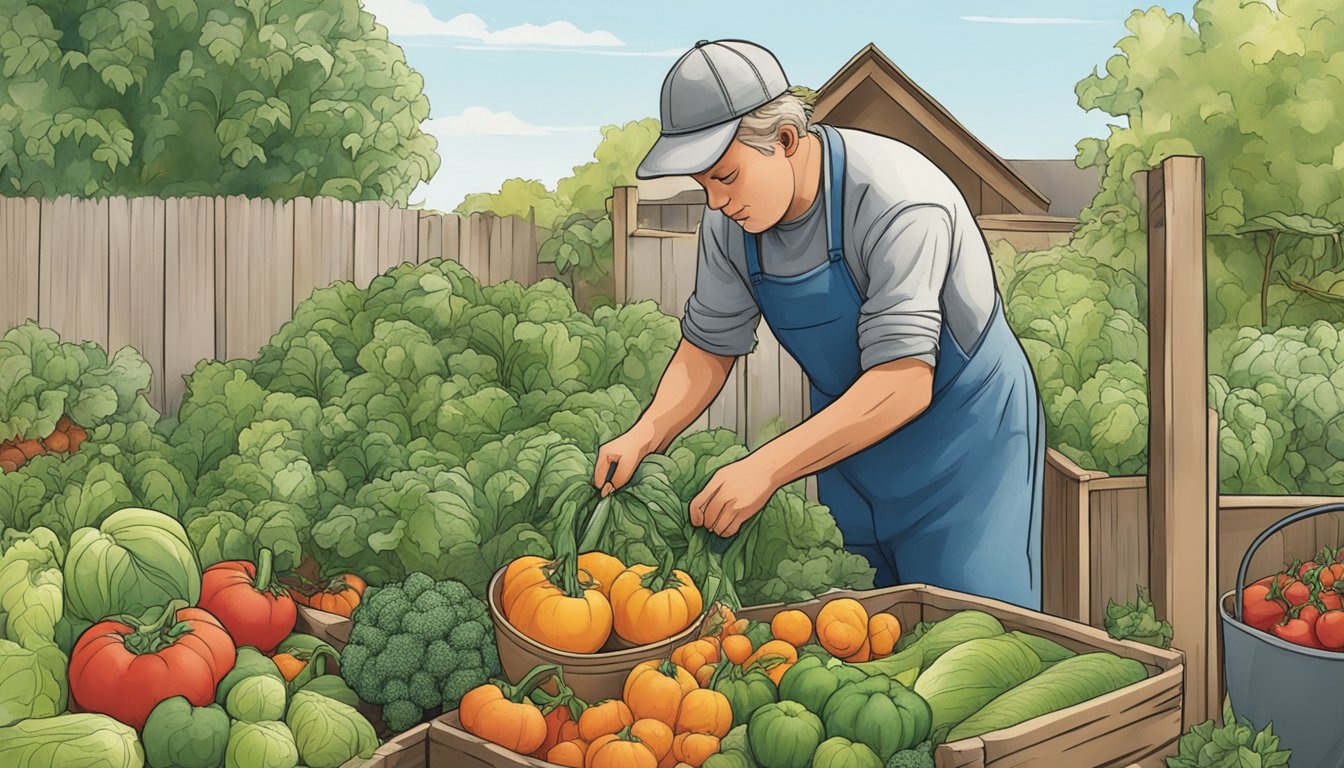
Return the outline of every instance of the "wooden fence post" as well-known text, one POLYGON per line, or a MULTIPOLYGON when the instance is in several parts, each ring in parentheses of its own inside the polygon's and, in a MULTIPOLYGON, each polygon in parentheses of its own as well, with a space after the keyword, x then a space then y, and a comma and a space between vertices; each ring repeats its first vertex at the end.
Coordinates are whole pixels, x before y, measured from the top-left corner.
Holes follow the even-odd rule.
POLYGON ((1202 722, 1219 711, 1216 700, 1217 626, 1212 595, 1216 582, 1216 557, 1211 554, 1217 535, 1216 495, 1210 499, 1210 471, 1217 463, 1209 454, 1205 248, 1204 167, 1201 157, 1168 156, 1148 177, 1149 323, 1149 445, 1150 585, 1157 615, 1171 622, 1174 632, 1172 645, 1185 653, 1184 725, 1202 722))
POLYGON ((636 228, 637 223, 638 189, 632 186, 620 186, 613 189, 611 214, 612 218, 613 258, 613 301, 618 304, 626 303, 628 296, 628 273, 629 239, 636 228))

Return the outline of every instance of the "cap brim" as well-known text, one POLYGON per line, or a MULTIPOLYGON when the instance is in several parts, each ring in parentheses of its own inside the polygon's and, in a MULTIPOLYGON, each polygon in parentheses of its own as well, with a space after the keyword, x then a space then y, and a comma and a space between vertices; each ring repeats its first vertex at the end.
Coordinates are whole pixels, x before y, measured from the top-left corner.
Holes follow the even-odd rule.
POLYGON ((639 179, 650 179, 668 176, 680 176, 697 174, 709 169, 724 155, 736 135, 741 118, 692 133, 661 136, 637 168, 635 176, 639 179))

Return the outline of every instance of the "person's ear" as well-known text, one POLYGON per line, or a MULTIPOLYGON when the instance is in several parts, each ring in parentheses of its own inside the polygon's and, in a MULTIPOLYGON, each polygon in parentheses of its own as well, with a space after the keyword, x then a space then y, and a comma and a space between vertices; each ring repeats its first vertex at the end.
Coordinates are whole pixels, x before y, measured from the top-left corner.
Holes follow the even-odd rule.
POLYGON ((779 141, 783 148, 785 157, 792 157, 797 150, 800 143, 798 132, 794 126, 790 125, 781 126, 779 137, 779 141))

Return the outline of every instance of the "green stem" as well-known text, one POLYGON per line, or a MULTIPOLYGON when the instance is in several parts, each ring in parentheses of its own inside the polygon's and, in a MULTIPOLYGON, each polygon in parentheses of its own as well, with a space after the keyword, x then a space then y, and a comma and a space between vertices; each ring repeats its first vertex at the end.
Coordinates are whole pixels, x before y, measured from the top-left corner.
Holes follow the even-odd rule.
POLYGON ((1268 291, 1270 283, 1275 255, 1275 250, 1278 233, 1272 231, 1269 235, 1269 245, 1265 260, 1265 265, 1262 285, 1261 304, 1261 323, 1262 327, 1267 325, 1267 303, 1268 291))
POLYGON ((146 612, 145 616, 137 618, 124 616, 111 617, 113 620, 136 627, 134 631, 124 637, 125 647, 135 655, 154 654, 174 644, 181 635, 191 631, 190 626, 185 622, 175 621, 176 613, 181 609, 189 606, 185 600, 178 599, 168 602, 153 620, 149 620, 152 610, 146 612))
POLYGON ((254 587, 259 591, 273 591, 273 553, 267 548, 262 548, 256 561, 256 574, 254 580, 254 587))
POLYGON ((561 668, 556 664, 537 665, 515 685, 511 685, 503 681, 495 681, 505 698, 516 703, 522 703, 524 699, 531 695, 539 686, 552 676, 559 677, 562 673, 561 668))

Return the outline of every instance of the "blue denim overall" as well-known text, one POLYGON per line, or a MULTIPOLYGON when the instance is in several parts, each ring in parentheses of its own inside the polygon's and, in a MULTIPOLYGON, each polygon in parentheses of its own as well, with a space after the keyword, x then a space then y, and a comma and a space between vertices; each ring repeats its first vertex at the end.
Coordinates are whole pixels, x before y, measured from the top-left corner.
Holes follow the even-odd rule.
MULTIPOLYGON (((875 584, 924 583, 1010 602, 1037 611, 1041 606, 1040 552, 1044 421, 1035 380, 1024 351, 1006 321, 997 293, 993 317, 972 349, 963 350, 944 323, 941 331, 930 406, 921 415, 878 443, 817 474, 820 501, 830 507, 850 551, 864 555, 876 569, 875 584)), ((809 378, 812 413, 818 412, 844 393, 861 376, 858 324, 862 300, 843 253, 843 188, 845 164, 843 141, 834 127, 821 126, 827 137, 830 171, 825 187, 828 260, 797 276, 771 276, 761 270, 758 238, 744 231, 749 280, 761 313, 781 345, 795 358, 809 378)))

